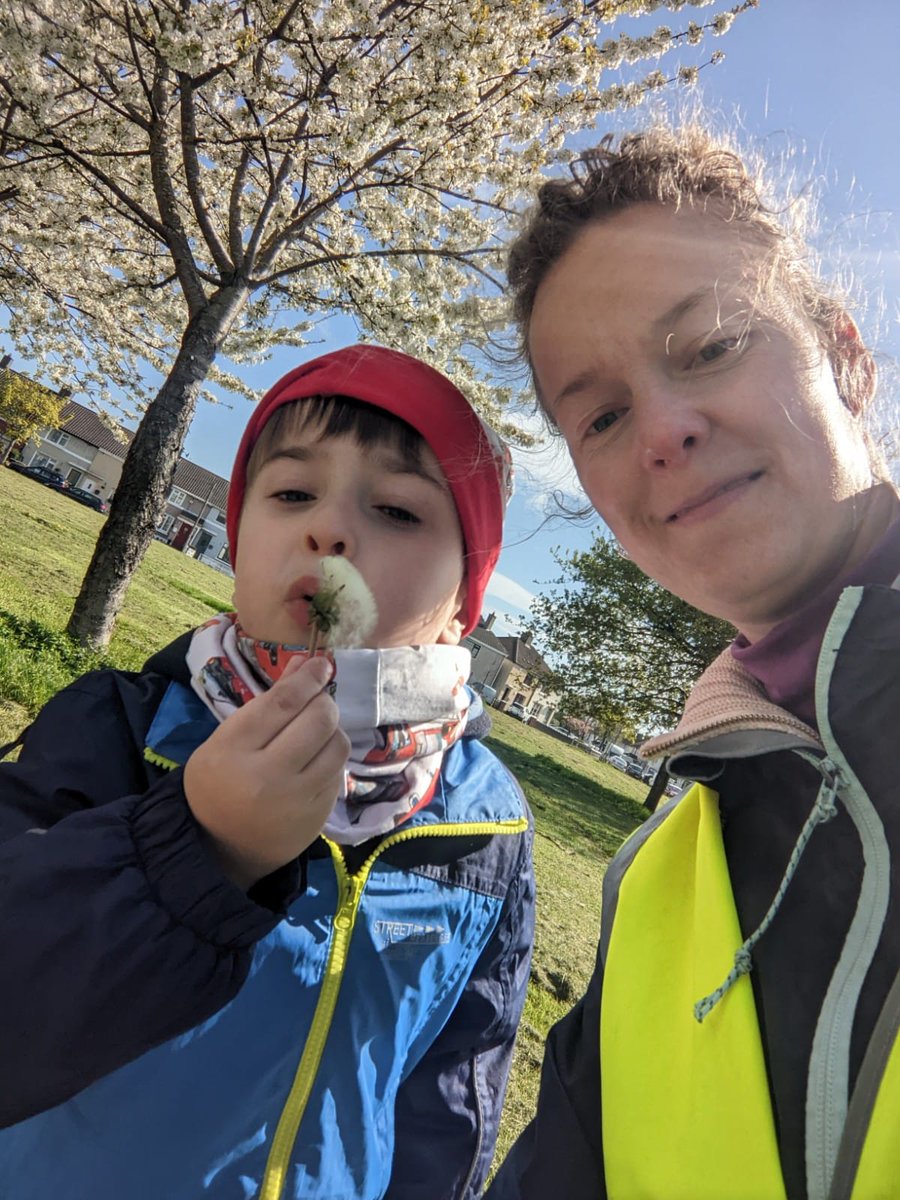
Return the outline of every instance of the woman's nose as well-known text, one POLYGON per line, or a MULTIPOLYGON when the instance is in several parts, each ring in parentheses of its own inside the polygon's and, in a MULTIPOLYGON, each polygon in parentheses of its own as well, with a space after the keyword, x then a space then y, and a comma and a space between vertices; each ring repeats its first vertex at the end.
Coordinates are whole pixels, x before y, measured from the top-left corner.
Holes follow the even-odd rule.
POLYGON ((652 471, 668 470, 687 464, 693 451, 705 442, 709 435, 709 423, 704 413, 695 405, 669 393, 655 397, 645 405, 639 424, 639 447, 642 467, 652 471))

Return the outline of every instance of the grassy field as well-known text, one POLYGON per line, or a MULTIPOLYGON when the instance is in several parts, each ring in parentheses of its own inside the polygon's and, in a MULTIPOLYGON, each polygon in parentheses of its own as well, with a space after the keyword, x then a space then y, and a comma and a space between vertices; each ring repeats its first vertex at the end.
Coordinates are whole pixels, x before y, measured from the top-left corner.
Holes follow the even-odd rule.
MULTIPOLYGON (((155 541, 133 583, 113 641, 102 659, 74 648, 62 632, 103 518, 99 514, 7 469, 0 469, 0 744, 10 740, 53 693, 83 671, 101 662, 134 670, 154 651, 182 632, 229 605, 232 580, 155 541)), ((641 822, 646 786, 599 762, 578 747, 558 741, 492 709, 494 725, 489 744, 520 779, 536 819, 535 864, 538 883, 538 918, 532 979, 515 1059, 498 1151, 498 1162, 532 1113, 538 1083, 543 1041, 548 1029, 580 995, 593 966, 599 923, 600 884, 607 862, 625 836, 641 822)))

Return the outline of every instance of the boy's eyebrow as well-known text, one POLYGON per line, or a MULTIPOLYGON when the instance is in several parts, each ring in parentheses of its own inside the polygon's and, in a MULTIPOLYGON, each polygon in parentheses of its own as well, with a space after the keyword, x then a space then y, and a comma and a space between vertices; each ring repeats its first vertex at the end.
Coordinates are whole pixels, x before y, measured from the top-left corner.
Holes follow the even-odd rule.
MULTIPOLYGON (((425 467, 390 450, 383 447, 376 446, 372 448, 373 454, 379 461, 379 465, 392 474, 403 475, 412 475, 425 481, 444 493, 449 492, 449 486, 443 478, 438 478, 425 467)), ((273 449, 259 469, 278 459, 287 459, 307 463, 315 460, 317 456, 314 447, 298 444, 286 444, 273 449)))

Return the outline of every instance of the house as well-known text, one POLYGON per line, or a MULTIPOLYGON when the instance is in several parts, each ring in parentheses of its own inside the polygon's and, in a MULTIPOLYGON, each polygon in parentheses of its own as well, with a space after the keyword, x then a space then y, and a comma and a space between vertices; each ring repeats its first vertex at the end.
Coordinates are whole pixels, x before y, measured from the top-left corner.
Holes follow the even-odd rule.
POLYGON ((79 487, 107 498, 115 491, 121 475, 123 460, 134 434, 117 423, 104 420, 94 411, 69 399, 63 408, 59 428, 44 430, 26 443, 21 452, 21 459, 26 465, 47 466, 60 472, 70 485, 79 487))
POLYGON ((549 669, 543 658, 532 644, 533 632, 529 630, 520 635, 499 638, 505 648, 508 666, 505 671, 503 687, 499 694, 498 703, 500 707, 507 708, 514 703, 522 705, 532 718, 548 726, 553 723, 559 698, 547 688, 546 679, 549 669))
POLYGON ((469 649, 472 659, 472 666, 469 680, 470 684, 479 685, 477 690, 492 689, 485 693, 491 699, 495 693, 500 692, 505 684, 506 674, 504 668, 508 669, 506 647, 493 631, 496 614, 492 612, 486 618, 482 617, 474 630, 462 640, 462 645, 469 649))
MULTIPOLYGON (((69 399, 63 409, 59 427, 44 430, 22 448, 21 459, 27 465, 43 465, 58 470, 72 486, 82 487, 107 499, 112 496, 120 480, 124 459, 134 433, 110 418, 103 419, 95 411, 69 399)), ((228 558, 226 527, 228 480, 180 456, 164 512, 157 529, 157 538, 227 574, 233 574, 228 558)))
POLYGON ((228 480, 182 457, 177 464, 165 511, 158 526, 158 534, 172 546, 228 574, 233 574, 228 556, 226 517, 228 480))
POLYGON ((493 630, 496 614, 492 612, 480 620, 478 626, 461 643, 472 653, 472 669, 469 682, 481 690, 485 688, 493 689, 498 707, 507 709, 514 703, 521 704, 535 720, 546 725, 553 724, 560 697, 548 690, 545 680, 549 669, 540 654, 533 646, 531 630, 519 636, 498 637, 493 630))

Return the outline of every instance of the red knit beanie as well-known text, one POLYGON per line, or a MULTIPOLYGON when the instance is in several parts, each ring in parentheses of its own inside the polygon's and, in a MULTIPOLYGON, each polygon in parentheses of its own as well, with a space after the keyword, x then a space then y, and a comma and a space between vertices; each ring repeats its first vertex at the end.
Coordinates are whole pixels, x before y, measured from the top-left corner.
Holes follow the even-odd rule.
POLYGON ((236 558, 240 517, 246 486, 246 469, 254 445, 273 413, 284 404, 317 396, 341 396, 359 400, 402 419, 422 436, 441 466, 453 496, 464 539, 467 589, 464 635, 474 629, 480 617, 485 589, 500 554, 505 507, 511 493, 511 468, 508 447, 482 422, 462 393, 444 375, 419 360, 399 352, 376 346, 357 345, 318 357, 288 373, 262 397, 241 439, 231 477, 227 513, 227 527, 232 563, 236 558))

